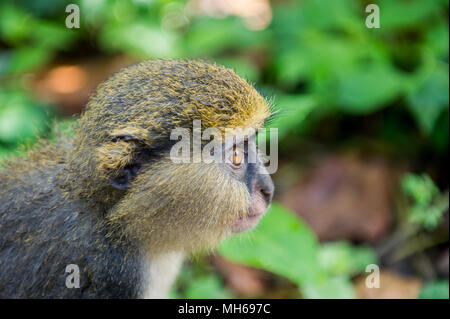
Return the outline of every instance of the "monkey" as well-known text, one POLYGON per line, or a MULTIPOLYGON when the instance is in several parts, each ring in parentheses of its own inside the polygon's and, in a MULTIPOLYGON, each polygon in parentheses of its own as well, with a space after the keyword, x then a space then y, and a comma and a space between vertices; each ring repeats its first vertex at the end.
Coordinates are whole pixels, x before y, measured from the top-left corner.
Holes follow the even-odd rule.
POLYGON ((63 134, 57 141, 43 142, 30 150, 26 157, 9 160, 0 171, 0 298, 166 298, 184 259, 197 251, 212 249, 228 236, 253 228, 269 208, 275 187, 269 174, 265 174, 260 156, 255 153, 256 162, 248 161, 249 153, 255 152, 244 144, 220 145, 228 162, 173 163, 169 155, 175 141, 169 137, 174 128, 191 128, 193 120, 200 120, 202 128, 215 127, 222 134, 229 128, 261 128, 271 114, 271 106, 253 86, 230 69, 213 63, 195 60, 156 59, 135 64, 122 69, 98 86, 78 120, 73 135, 63 134), (67 286, 69 264, 78 268, 78 284, 67 286))

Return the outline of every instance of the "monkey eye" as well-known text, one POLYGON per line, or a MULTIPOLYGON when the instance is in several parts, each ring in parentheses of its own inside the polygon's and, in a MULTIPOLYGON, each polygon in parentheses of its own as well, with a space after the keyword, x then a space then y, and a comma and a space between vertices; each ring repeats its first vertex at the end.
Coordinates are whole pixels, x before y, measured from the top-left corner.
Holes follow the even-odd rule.
POLYGON ((233 152, 232 160, 234 165, 236 166, 240 166, 242 162, 243 158, 243 154, 242 150, 236 147, 234 147, 233 152))

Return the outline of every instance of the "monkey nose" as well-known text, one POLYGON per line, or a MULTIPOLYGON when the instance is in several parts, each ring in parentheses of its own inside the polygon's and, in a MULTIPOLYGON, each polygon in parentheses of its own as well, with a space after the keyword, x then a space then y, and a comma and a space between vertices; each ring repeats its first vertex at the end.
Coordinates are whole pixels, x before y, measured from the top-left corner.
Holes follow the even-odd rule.
POLYGON ((274 189, 274 184, 269 174, 260 174, 258 180, 257 185, 256 185, 259 190, 263 196, 264 199, 268 207, 269 203, 270 204, 273 197, 274 189))

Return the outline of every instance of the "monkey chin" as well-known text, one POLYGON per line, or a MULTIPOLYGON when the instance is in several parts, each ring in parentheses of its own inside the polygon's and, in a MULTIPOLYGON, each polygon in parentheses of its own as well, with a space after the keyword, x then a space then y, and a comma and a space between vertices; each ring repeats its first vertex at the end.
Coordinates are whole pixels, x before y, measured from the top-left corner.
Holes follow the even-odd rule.
POLYGON ((234 223, 231 229, 233 233, 238 233, 250 230, 256 226, 262 217, 268 209, 268 206, 263 198, 262 194, 258 193, 253 198, 249 209, 247 213, 243 217, 239 217, 234 223))

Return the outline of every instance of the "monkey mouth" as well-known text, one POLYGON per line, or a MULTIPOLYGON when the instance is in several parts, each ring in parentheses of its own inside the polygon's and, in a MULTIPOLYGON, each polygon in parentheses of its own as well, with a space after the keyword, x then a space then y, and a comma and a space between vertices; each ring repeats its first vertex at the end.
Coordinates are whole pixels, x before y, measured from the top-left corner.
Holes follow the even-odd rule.
POLYGON ((237 233, 242 232, 249 230, 253 228, 257 225, 263 214, 264 213, 257 215, 250 215, 250 214, 244 217, 238 218, 235 222, 232 228, 233 233, 237 233))
POLYGON ((255 227, 258 223, 261 218, 266 212, 268 207, 265 202, 262 195, 257 194, 253 200, 247 214, 243 216, 236 219, 232 227, 232 232, 235 233, 243 232, 251 229, 255 227))

